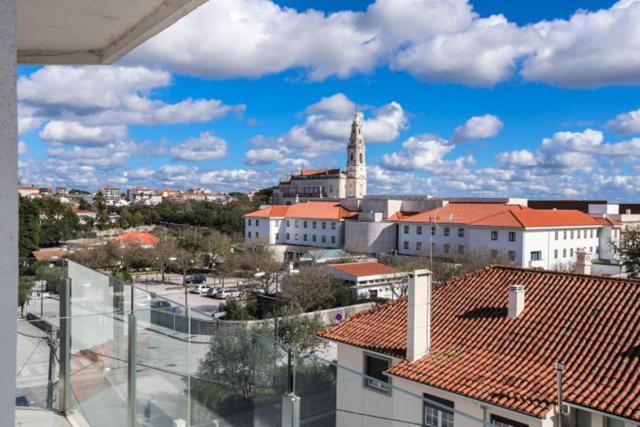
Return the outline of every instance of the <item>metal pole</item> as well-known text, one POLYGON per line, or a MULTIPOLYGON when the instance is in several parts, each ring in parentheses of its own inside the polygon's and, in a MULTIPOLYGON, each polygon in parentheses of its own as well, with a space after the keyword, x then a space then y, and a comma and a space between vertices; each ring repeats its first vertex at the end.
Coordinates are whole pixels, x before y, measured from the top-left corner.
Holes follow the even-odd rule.
POLYGON ((137 339, 137 331, 136 318, 134 313, 130 313, 128 317, 128 353, 127 362, 128 362, 127 395, 128 427, 133 427, 137 426, 136 417, 136 381, 137 339))
POLYGON ((556 372, 557 386, 557 402, 556 421, 557 419, 556 426, 559 427, 563 427, 563 422, 562 418, 563 416, 563 396, 562 392, 563 378, 563 371, 565 367, 562 363, 558 362, 555 365, 556 372))
POLYGON ((186 306, 185 309, 185 315, 187 322, 187 413, 186 417, 187 423, 187 427, 191 427, 191 366, 190 362, 191 354, 191 312, 190 307, 186 306))
POLYGON ((61 283, 60 306, 59 317, 60 315, 60 344, 59 348, 60 372, 59 390, 58 394, 59 398, 59 410, 62 414, 66 414, 68 410, 68 406, 70 402, 69 397, 70 388, 71 354, 71 306, 70 302, 71 294, 71 284, 72 282, 70 278, 64 278, 61 283))
POLYGON ((53 409, 53 402, 54 380, 55 358, 55 354, 56 350, 55 341, 51 333, 47 338, 47 343, 50 350, 49 354, 48 375, 47 399, 46 404, 47 409, 53 409))

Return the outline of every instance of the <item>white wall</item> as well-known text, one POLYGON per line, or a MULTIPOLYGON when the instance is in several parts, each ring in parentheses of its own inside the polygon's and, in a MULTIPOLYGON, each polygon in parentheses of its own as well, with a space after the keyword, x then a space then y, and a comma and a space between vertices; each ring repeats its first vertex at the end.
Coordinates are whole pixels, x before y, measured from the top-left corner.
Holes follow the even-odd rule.
POLYGON ((18 154, 17 144, 16 60, 16 0, 0 0, 0 130, 0 189, 0 247, 0 275, 3 279, 1 283, 2 298, 0 300, 0 312, 2 328, 0 328, 0 365, 0 397, 0 419, 3 425, 14 426, 14 410, 17 322, 16 318, 18 270, 18 197, 16 189, 18 184, 17 158, 18 154))
POLYGON ((345 245, 344 249, 348 251, 372 253, 378 254, 383 253, 390 253, 396 249, 397 224, 388 222, 367 222, 352 220, 347 220, 345 223, 345 245))

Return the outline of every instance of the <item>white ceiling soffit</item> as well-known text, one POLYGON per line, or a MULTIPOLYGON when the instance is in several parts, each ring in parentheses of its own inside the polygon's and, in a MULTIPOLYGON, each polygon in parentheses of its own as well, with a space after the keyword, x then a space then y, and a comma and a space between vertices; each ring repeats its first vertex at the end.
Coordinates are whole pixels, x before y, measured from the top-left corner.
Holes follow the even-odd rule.
POLYGON ((207 0, 17 0, 17 34, 18 64, 109 64, 118 59, 148 39, 171 25, 207 0))

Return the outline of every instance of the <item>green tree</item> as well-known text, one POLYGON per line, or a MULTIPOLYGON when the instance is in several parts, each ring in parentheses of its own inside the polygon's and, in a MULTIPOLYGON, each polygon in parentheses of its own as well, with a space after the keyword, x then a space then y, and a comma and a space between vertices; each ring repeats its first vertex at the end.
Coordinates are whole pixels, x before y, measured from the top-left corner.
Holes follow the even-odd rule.
POLYGON ((297 352, 307 353, 314 353, 325 347, 324 342, 315 334, 325 326, 322 321, 320 316, 316 314, 305 314, 302 308, 295 304, 289 304, 284 306, 277 311, 277 321, 263 323, 255 330, 262 335, 272 337, 276 337, 278 341, 297 352))
POLYGON ((618 243, 613 242, 611 243, 616 252, 620 256, 629 276, 635 278, 640 277, 640 228, 628 228, 622 235, 618 243))
POLYGON ((19 206, 19 257, 24 258, 30 256, 31 252, 39 248, 40 238, 39 209, 38 209, 31 199, 20 197, 19 206))
POLYGON ((32 291, 34 284, 33 278, 29 276, 21 276, 19 280, 18 293, 18 304, 22 318, 24 315, 24 307, 31 298, 32 291))
POLYGON ((339 286, 344 286, 341 281, 334 276, 317 267, 301 267, 298 274, 284 275, 281 281, 280 289, 282 298, 289 302, 298 306, 305 312, 314 309, 328 308, 339 286))

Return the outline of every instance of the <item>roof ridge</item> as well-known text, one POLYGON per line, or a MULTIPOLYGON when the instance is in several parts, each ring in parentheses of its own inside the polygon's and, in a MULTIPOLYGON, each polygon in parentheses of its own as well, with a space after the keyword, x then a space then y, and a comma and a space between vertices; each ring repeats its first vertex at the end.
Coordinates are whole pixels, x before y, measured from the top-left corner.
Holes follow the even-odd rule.
MULTIPOLYGON (((505 270, 530 272, 560 276, 566 276, 586 278, 590 278, 594 280, 598 280, 621 281, 636 284, 640 284, 640 279, 607 276, 603 276, 574 272, 567 272, 550 270, 535 268, 520 267, 507 265, 493 264, 482 268, 485 269, 488 267, 496 268, 505 270)), ((448 280, 456 280, 464 276, 457 276, 448 280)), ((479 271, 479 269, 471 272, 471 273, 479 271)))

